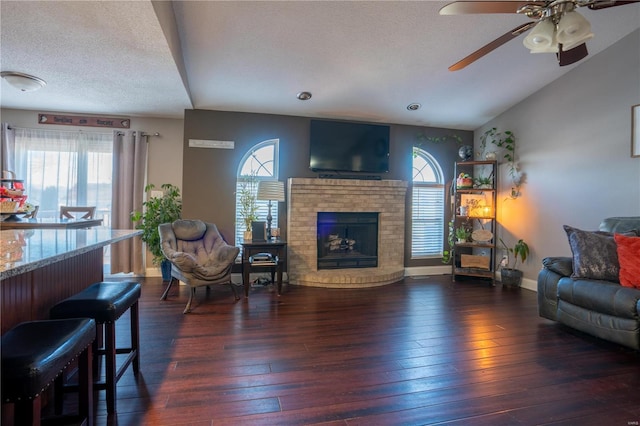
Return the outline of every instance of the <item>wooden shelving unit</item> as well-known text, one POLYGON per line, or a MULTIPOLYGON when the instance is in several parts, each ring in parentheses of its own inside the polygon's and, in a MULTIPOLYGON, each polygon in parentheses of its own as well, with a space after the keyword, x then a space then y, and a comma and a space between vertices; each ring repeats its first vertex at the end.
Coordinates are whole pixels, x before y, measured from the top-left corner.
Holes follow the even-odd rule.
POLYGON ((466 276, 490 279, 493 285, 495 281, 496 263, 496 209, 497 187, 497 161, 468 161, 455 163, 455 175, 453 192, 455 213, 454 219, 454 230, 461 226, 473 232, 471 237, 467 241, 454 243, 452 261, 452 278, 454 282, 458 276, 466 276), (460 174, 465 174, 473 178, 473 187, 458 187, 456 182, 460 174), (480 187, 481 179, 484 184, 480 187))

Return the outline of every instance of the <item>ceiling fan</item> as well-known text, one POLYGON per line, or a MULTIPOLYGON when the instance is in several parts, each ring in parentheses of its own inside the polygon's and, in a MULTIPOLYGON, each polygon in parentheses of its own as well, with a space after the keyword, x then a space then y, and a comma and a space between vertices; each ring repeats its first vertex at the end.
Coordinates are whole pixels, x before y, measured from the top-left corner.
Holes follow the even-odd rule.
POLYGON ((464 68, 507 42, 532 28, 522 43, 533 53, 556 53, 560 66, 569 65, 581 60, 588 55, 585 41, 593 37, 590 24, 576 9, 580 7, 586 7, 592 10, 598 10, 627 4, 640 2, 640 0, 622 1, 598 0, 554 0, 549 1, 457 1, 449 4, 440 9, 440 15, 505 13, 514 13, 526 15, 531 21, 521 25, 506 33, 449 67, 449 71, 456 71, 464 68))

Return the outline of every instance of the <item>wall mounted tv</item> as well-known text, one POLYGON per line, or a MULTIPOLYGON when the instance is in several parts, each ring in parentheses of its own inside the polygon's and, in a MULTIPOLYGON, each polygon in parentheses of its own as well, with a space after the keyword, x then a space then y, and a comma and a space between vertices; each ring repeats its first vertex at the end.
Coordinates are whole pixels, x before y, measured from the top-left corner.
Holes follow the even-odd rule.
POLYGON ((389 151, 390 127, 386 125, 381 125, 323 120, 311 120, 310 127, 310 170, 317 171, 350 172, 383 173, 389 171, 389 151))

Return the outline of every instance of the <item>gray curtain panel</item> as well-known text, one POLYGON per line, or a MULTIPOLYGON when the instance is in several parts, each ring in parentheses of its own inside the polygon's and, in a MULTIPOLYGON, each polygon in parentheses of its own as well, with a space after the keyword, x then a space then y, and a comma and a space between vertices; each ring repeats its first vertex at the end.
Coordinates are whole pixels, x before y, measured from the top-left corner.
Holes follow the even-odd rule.
MULTIPOLYGON (((112 218, 111 223, 112 229, 134 229, 130 216, 132 211, 141 211, 144 198, 144 192, 147 164, 148 136, 139 131, 132 131, 114 131, 113 148, 113 171, 112 218)), ((145 267, 143 260, 142 242, 139 236, 111 245, 111 274, 132 272, 137 275, 144 275, 145 267)))
POLYGON ((2 123, 1 134, 0 161, 1 166, 0 173, 5 170, 10 171, 14 171, 15 169, 14 159, 15 145, 15 132, 8 123, 2 123))

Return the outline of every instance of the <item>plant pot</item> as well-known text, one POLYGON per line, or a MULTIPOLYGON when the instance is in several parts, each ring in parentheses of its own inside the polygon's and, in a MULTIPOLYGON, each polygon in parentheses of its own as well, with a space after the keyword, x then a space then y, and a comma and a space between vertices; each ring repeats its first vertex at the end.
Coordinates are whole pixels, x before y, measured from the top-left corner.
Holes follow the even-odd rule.
POLYGON ((521 285, 523 275, 522 271, 516 269, 506 268, 501 268, 501 281, 503 286, 518 287, 521 285))
POLYGON ((160 267, 163 281, 170 281, 171 279, 171 269, 172 265, 169 260, 164 259, 161 263, 160 267))

